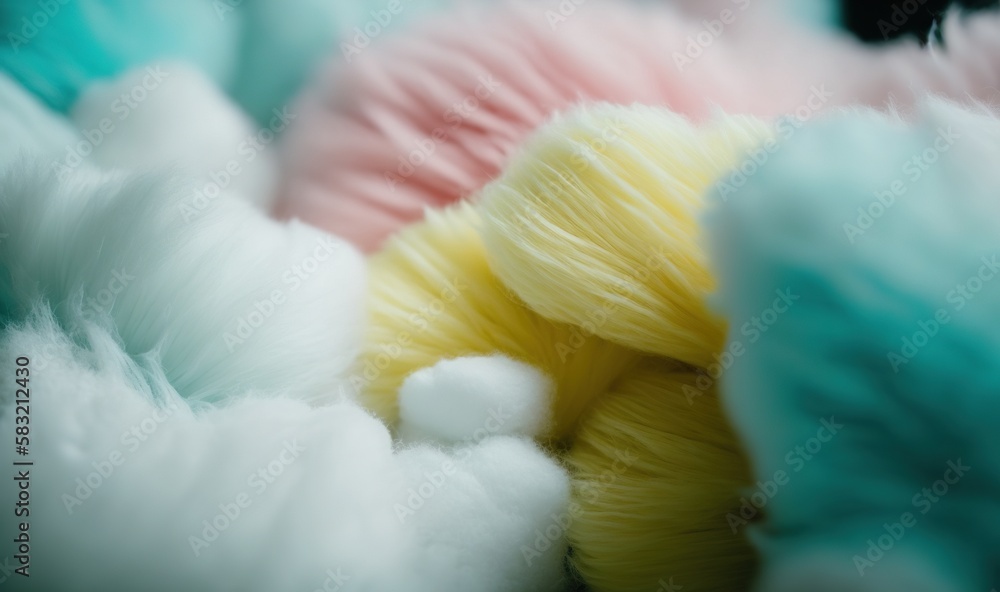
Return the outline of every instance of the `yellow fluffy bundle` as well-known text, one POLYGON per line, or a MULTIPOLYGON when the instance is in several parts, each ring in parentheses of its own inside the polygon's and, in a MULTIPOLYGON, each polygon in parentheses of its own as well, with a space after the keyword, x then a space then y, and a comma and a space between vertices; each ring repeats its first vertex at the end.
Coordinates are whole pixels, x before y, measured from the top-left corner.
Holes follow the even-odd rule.
POLYGON ((734 436, 722 419, 714 391, 692 406, 681 390, 694 384, 697 375, 664 365, 663 360, 648 360, 635 372, 623 377, 595 406, 579 429, 568 458, 574 475, 574 501, 581 506, 567 532, 574 550, 573 563, 592 589, 602 591, 710 590, 720 592, 736 592, 745 589, 753 567, 753 555, 746 542, 729 528, 724 516, 738 507, 739 489, 749 481, 749 473, 734 436))
POLYGON ((398 419, 397 392, 406 376, 441 359, 500 352, 535 365, 549 375, 555 383, 550 436, 560 440, 572 432, 577 421, 590 402, 607 391, 612 382, 640 357, 634 352, 603 340, 588 339, 579 328, 547 320, 523 305, 491 272, 478 230, 481 221, 476 210, 468 204, 460 204, 442 212, 429 212, 427 221, 404 230, 370 261, 370 325, 362 361, 355 378, 367 406, 391 423, 398 419))
POLYGON ((749 117, 722 117, 700 128, 665 109, 601 105, 562 116, 535 135, 498 180, 484 190, 481 205, 456 205, 405 231, 372 259, 372 317, 367 349, 358 372, 358 384, 369 406, 389 421, 397 419, 396 393, 406 375, 444 358, 501 352, 539 367, 555 380, 550 436, 563 449, 574 476, 574 502, 568 527, 574 566, 593 590, 655 590, 673 584, 687 590, 737 591, 748 583, 753 560, 748 544, 729 528, 725 515, 739 506, 740 488, 748 482, 748 469, 716 401, 714 382, 704 372, 723 343, 726 323, 710 314, 704 300, 714 285, 697 235, 702 196, 715 180, 741 163, 748 151, 771 138, 771 127, 749 117))
POLYGON ((673 112, 651 107, 618 108, 608 106, 579 112, 553 123, 534 137, 520 157, 508 165, 502 178, 484 191, 484 237, 495 273, 534 310, 551 319, 580 326, 610 307, 612 311, 595 323, 595 334, 616 343, 705 367, 724 341, 724 324, 707 311, 703 297, 714 287, 704 251, 699 247, 697 219, 705 190, 771 134, 769 126, 751 117, 725 117, 700 129, 673 112))
POLYGON ((656 356, 624 375, 582 420, 568 454, 582 511, 569 528, 575 566, 595 590, 653 590, 671 582, 688 590, 737 590, 745 585, 753 559, 747 544, 730 529, 724 515, 738 505, 739 489, 747 480, 746 466, 715 399, 715 381, 695 371, 709 366, 724 341, 725 323, 708 312, 704 299, 714 286, 699 239, 698 221, 704 192, 718 179, 741 164, 750 151, 771 138, 771 127, 751 117, 723 117, 700 128, 677 115, 659 108, 602 106, 576 112, 549 125, 483 194, 483 235, 494 273, 533 309, 548 318, 589 329, 603 339, 656 356), (628 466, 622 457, 635 458, 628 466))

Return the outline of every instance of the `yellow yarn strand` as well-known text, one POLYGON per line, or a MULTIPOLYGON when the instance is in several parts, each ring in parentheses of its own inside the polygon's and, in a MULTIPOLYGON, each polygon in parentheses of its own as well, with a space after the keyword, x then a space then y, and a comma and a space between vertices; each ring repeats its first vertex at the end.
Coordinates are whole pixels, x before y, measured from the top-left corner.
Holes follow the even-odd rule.
POLYGON ((666 109, 601 105, 560 117, 529 141, 523 153, 511 162, 502 177, 483 191, 483 235, 494 271, 519 297, 540 314, 557 321, 581 326, 609 306, 615 311, 595 326, 596 334, 619 344, 704 367, 723 344, 725 324, 706 309, 705 297, 715 286, 699 241, 697 218, 702 206, 702 196, 712 183, 746 157, 747 151, 771 136, 771 127, 750 117, 726 117, 702 129, 666 109))
POLYGON ((747 588, 755 561, 742 533, 733 533, 725 515, 737 508, 740 489, 748 480, 748 469, 711 387, 699 383, 695 367, 706 368, 723 345, 726 323, 709 312, 705 300, 715 285, 698 238, 703 193, 721 176, 739 165, 750 151, 773 136, 769 125, 750 117, 723 117, 700 128, 666 109, 601 105, 564 115, 539 132, 510 164, 502 177, 484 190, 482 232, 493 270, 528 306, 554 321, 584 326, 600 337, 654 356, 627 372, 583 417, 567 457, 573 470, 575 515, 567 531, 573 548, 572 563, 596 591, 652 591, 672 583, 686 590, 739 591, 747 588))
POLYGON ((607 389, 614 380, 639 357, 637 353, 595 337, 580 328, 546 320, 528 308, 492 274, 478 230, 480 219, 476 210, 465 203, 440 212, 429 212, 426 222, 412 226, 393 239, 384 250, 370 260, 370 326, 363 355, 352 379, 362 394, 365 405, 391 424, 398 419, 397 391, 408 374, 445 358, 502 353, 537 366, 552 378, 556 386, 552 406, 553 423, 547 435, 557 438, 567 437, 586 408, 607 389))
POLYGON ((734 533, 725 516, 739 506, 740 489, 750 482, 749 471, 735 438, 724 421, 713 391, 689 404, 681 389, 694 384, 697 374, 673 373, 658 360, 650 360, 600 400, 582 424, 568 458, 574 474, 574 501, 580 508, 567 530, 574 549, 572 563, 595 591, 646 592, 658 590, 661 579, 691 591, 737 592, 746 589, 754 566, 754 555, 742 532, 734 533))

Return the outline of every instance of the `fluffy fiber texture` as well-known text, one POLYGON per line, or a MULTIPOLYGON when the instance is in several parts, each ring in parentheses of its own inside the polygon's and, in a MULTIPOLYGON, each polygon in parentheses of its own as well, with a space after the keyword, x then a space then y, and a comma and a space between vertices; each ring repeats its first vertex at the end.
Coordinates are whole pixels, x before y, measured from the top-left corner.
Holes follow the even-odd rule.
POLYGON ((591 322, 593 334, 628 347, 706 368, 723 343, 723 321, 709 313, 704 298, 714 285, 705 254, 699 247, 699 223, 703 194, 715 181, 738 166, 756 148, 774 140, 772 126, 750 117, 723 117, 701 127, 668 110, 656 107, 595 105, 558 118, 529 140, 498 181, 486 187, 481 196, 484 214, 483 235, 494 273, 534 310, 551 319, 580 326, 591 322))
MULTIPOLYGON (((101 325, 85 320, 76 309, 65 333, 44 307, 34 312, 26 325, 6 330, 0 341, 0 370, 14 378, 18 356, 29 357, 31 428, 30 577, 8 576, 10 590, 120 591, 237 590, 268 592, 279 590, 551 591, 562 588, 565 542, 560 534, 549 540, 551 550, 527 565, 521 549, 531 545, 565 509, 570 487, 566 473, 526 438, 490 435, 456 447, 421 446, 395 450, 386 427, 351 402, 315 408, 268 391, 249 392, 226 407, 189 407, 153 359, 134 360, 101 325)), ((0 389, 0 435, 14 442, 16 385, 11 377, 0 389)), ((254 362, 270 367, 272 354, 288 346, 275 343, 254 362)), ((3 486, 0 501, 13 509, 18 488, 3 486)), ((4 537, 2 556, 14 557, 12 537, 4 537)), ((219 368, 234 383, 243 379, 236 369, 219 368)), ((5 446, 4 461, 24 460, 5 446)), ((14 533, 13 517, 6 516, 2 526, 14 533)), ((327 304, 318 302, 309 307, 313 316, 327 304)))
POLYGON ((568 454, 574 473, 574 501, 580 500, 580 514, 569 528, 573 564, 595 590, 651 590, 662 580, 694 590, 735 590, 746 584, 754 562, 746 541, 728 526, 725 515, 735 504, 748 471, 717 403, 714 386, 721 368, 724 322, 707 311, 706 296, 715 287, 700 242, 698 218, 706 191, 718 179, 767 146, 775 145, 773 127, 757 119, 740 116, 722 116, 700 126, 669 110, 654 107, 595 105, 556 119, 530 139, 498 180, 482 193, 483 222, 481 231, 494 272, 526 305, 547 318, 582 328, 589 334, 657 357, 622 375, 581 421, 568 454))
POLYGON ((248 389, 282 390, 305 400, 327 400, 340 394, 339 378, 356 356, 361 336, 365 275, 362 257, 346 243, 301 223, 277 223, 245 203, 225 195, 204 203, 196 199, 194 186, 158 176, 105 175, 83 167, 61 180, 45 171, 28 166, 7 173, 0 191, 0 233, 5 235, 0 256, 0 318, 4 322, 22 320, 40 298, 50 303, 61 319, 69 308, 80 306, 92 314, 108 313, 114 321, 126 352, 134 356, 156 351, 167 377, 181 395, 211 400, 248 389))
POLYGON ((78 138, 66 120, 51 111, 29 94, 14 80, 0 71, 0 167, 4 167, 24 154, 42 154, 51 155, 59 153, 76 142, 78 138))
POLYGON ((718 208, 708 220, 721 286, 718 303, 732 322, 731 340, 743 339, 738 327, 771 306, 775 289, 788 289, 800 297, 724 376, 726 407, 752 455, 757 480, 773 481, 780 470, 789 478, 764 507, 765 522, 752 533, 766 564, 759 588, 768 592, 910 590, 986 591, 1000 579, 1000 469, 996 460, 1000 345, 995 329, 1000 308, 1000 236, 997 232, 1000 147, 1000 123, 994 115, 932 102, 924 105, 914 125, 868 112, 845 113, 805 128, 731 200, 717 195, 718 208))
POLYGON ((114 80, 92 84, 73 107, 71 116, 91 146, 76 147, 75 155, 68 152, 61 161, 59 171, 72 170, 85 160, 103 167, 133 170, 153 170, 168 167, 200 180, 199 189, 208 196, 223 191, 232 192, 264 207, 272 203, 277 179, 277 166, 273 152, 273 142, 296 115, 287 109, 275 112, 265 126, 259 128, 201 72, 181 62, 156 62, 129 72, 114 80))
MULTIPOLYGON (((455 356, 501 354, 523 363, 493 367, 511 382, 529 379, 542 387, 525 362, 549 376, 554 390, 548 428, 541 434, 567 449, 575 487, 566 529, 574 547, 570 557, 576 570, 594 590, 654 590, 673 574, 687 590, 713 590, 748 583, 752 560, 747 542, 731 531, 724 514, 736 504, 748 472, 716 402, 708 369, 722 345, 724 324, 708 313, 703 299, 713 285, 696 238, 702 191, 773 134, 772 127, 751 118, 721 117, 702 128, 667 110, 599 105, 562 117, 539 132, 476 206, 464 203, 429 213, 426 221, 404 230, 371 259, 371 324, 363 356, 352 378, 369 406, 391 422, 410 405, 396 398, 415 396, 426 367, 455 356)), ((465 414, 482 416, 482 400, 456 402, 433 420, 443 423, 465 414)), ((475 372, 501 383, 489 369, 475 372)), ((494 387, 485 387, 481 396, 491 400, 494 387)))
POLYGON ((318 0, 177 0, 167 3, 134 2, 129 0, 47 0, 39 2, 6 2, 0 9, 0 35, 6 41, 0 49, 0 66, 53 109, 65 113, 94 81, 118 77, 128 71, 155 61, 182 61, 204 72, 263 126, 277 109, 287 106, 323 57, 335 49, 339 38, 352 44, 360 29, 375 37, 429 11, 461 0, 404 0, 395 4, 385 0, 338 1, 318 0), (388 10, 390 3, 397 7, 393 13, 388 10))
POLYGON ((433 366, 418 370, 406 378, 399 392, 401 425, 407 428, 409 438, 428 438, 461 441, 474 439, 488 433, 540 435, 547 427, 549 411, 548 406, 553 385, 547 377, 534 367, 505 356, 495 355, 442 360, 433 366), (474 426, 478 431, 469 433, 468 426, 474 426))
POLYGON ((526 136, 556 113, 582 101, 657 104, 700 119, 719 106, 731 113, 751 113, 765 118, 792 112, 791 130, 829 106, 861 103, 881 106, 892 97, 901 106, 931 90, 959 98, 971 94, 985 100, 996 99, 1000 78, 1000 14, 990 11, 964 21, 953 17, 945 26, 946 47, 920 48, 914 41, 873 49, 845 35, 780 18, 756 2, 727 2, 707 17, 681 16, 662 6, 592 1, 585 3, 538 4, 497 7, 483 14, 448 15, 400 37, 379 39, 347 65, 339 55, 302 99, 301 114, 282 151, 287 174, 277 211, 280 216, 296 217, 339 234, 368 252, 377 249, 392 232, 422 217, 425 206, 441 206, 472 195, 497 175, 526 136), (719 21, 722 9, 730 10, 727 25, 719 21))
POLYGON ((189 61, 217 80, 225 80, 236 69, 240 27, 239 18, 220 19, 214 5, 229 5, 211 0, 179 0, 167 3, 134 2, 129 0, 56 0, 51 2, 5 2, 0 9, 0 32, 5 42, 0 48, 0 69, 6 71, 51 108, 59 112, 67 112, 82 91, 95 80, 117 76, 128 70, 151 61, 170 58, 189 61))
POLYGON ((638 355, 627 349, 599 339, 591 339, 578 327, 548 321, 526 306, 493 276, 477 228, 481 222, 477 211, 465 203, 430 215, 427 220, 400 233, 384 250, 370 259, 369 322, 362 357, 348 379, 353 391, 362 395, 366 405, 391 424, 399 418, 398 392, 406 377, 443 359, 464 356, 486 356, 499 353, 536 367, 554 382, 547 435, 562 439, 571 434, 581 414, 638 355))
POLYGON ((574 483, 574 518, 568 529, 573 550, 572 562, 593 590, 610 591, 694 590, 719 592, 745 590, 756 561, 748 544, 726 524, 725 515, 740 504, 740 490, 749 480, 749 470, 732 432, 724 421, 714 390, 704 390, 696 401, 686 395, 698 387, 700 375, 682 371, 662 360, 646 360, 641 367, 623 377, 583 421, 568 456, 574 483))

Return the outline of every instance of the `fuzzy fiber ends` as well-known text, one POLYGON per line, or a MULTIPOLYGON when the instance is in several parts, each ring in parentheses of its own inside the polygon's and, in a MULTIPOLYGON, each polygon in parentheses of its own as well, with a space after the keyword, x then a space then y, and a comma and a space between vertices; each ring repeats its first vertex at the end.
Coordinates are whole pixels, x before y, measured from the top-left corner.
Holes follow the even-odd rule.
POLYGON ((720 283, 719 308, 732 320, 731 341, 747 341, 739 327, 767 314, 771 323, 724 376, 725 405, 753 459, 756 479, 766 488, 781 480, 778 493, 767 501, 763 524, 749 527, 766 564, 759 587, 767 592, 908 590, 970 592, 986 590, 1000 578, 1000 467, 996 456, 1000 418, 1000 339, 996 330, 1000 305, 1000 202, 996 199, 1000 180, 1000 120, 982 108, 970 112, 951 104, 928 102, 912 127, 895 118, 864 111, 842 114, 806 127, 734 196, 717 195, 709 224, 720 283), (775 290, 791 294, 794 301, 774 315, 775 290))
POLYGON ((0 187, 0 232, 6 235, 0 255, 0 317, 5 323, 21 321, 38 302, 48 302, 68 328, 73 321, 69 311, 78 306, 91 315, 109 314, 128 354, 136 357, 153 351, 162 361, 167 378, 183 396, 213 400, 250 389, 281 390, 304 400, 328 400, 340 396, 339 377, 354 359, 360 345, 364 289, 364 262, 351 246, 302 223, 279 224, 237 199, 222 194, 208 203, 196 200, 192 185, 155 175, 143 176, 105 175, 84 167, 60 180, 43 170, 23 166, 7 172, 0 187))
MULTIPOLYGON (((523 552, 564 511, 569 489, 566 473, 525 437, 492 437, 456 447, 419 446, 395 451, 387 428, 351 402, 314 408, 271 392, 248 392, 228 406, 192 406, 173 389, 160 366, 150 359, 133 360, 104 327, 82 319, 72 333, 64 333, 44 306, 0 338, 0 371, 13 378, 18 356, 29 357, 31 399, 31 577, 11 576, 12 589, 94 591, 239 590, 249 592, 329 589, 500 592, 550 592, 562 589, 565 540, 555 536, 549 552, 526 563, 523 552)), ((0 436, 13 443, 15 382, 7 379, 0 389, 0 436)), ((18 489, 2 487, 0 502, 13 509, 18 489)), ((14 556, 13 545, 6 536, 0 554, 14 556)), ((3 461, 25 460, 6 446, 3 461)), ((2 525, 9 533, 15 530, 9 513, 2 525)))
POLYGON ((287 172, 276 211, 283 217, 296 217, 341 235, 367 252, 376 250, 391 233, 423 217, 424 207, 439 207, 473 195, 500 173, 521 143, 554 114, 590 100, 667 106, 675 111, 701 120, 716 109, 765 117, 793 114, 792 130, 834 105, 866 104, 882 108, 888 100, 906 106, 930 90, 959 100, 971 95, 986 102, 1000 98, 1000 11, 985 12, 967 19, 949 18, 944 25, 945 46, 922 48, 912 41, 873 48, 844 35, 781 18, 761 0, 728 2, 706 18, 681 15, 664 7, 591 0, 585 3, 560 3, 573 9, 570 15, 548 3, 497 7, 488 11, 436 19, 397 38, 380 39, 345 66, 338 57, 302 99, 301 117, 292 129, 282 155, 287 172), (722 9, 729 11, 728 25, 719 20, 722 9))

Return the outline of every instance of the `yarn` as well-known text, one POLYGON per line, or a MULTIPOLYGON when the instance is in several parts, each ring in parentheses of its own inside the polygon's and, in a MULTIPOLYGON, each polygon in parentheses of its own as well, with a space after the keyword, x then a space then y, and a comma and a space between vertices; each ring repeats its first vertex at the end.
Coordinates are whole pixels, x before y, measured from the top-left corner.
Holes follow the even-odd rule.
POLYGON ((715 380, 722 371, 723 321, 708 311, 706 299, 715 286, 700 241, 698 221, 705 191, 756 151, 775 146, 773 126, 748 116, 721 116, 700 126, 662 107, 593 105, 557 118, 533 136, 498 179, 481 192, 482 234, 493 271, 526 305, 546 318, 578 326, 590 321, 595 336, 657 356, 636 369, 626 371, 581 419, 568 453, 579 514, 568 528, 574 566, 593 590, 652 590, 661 578, 693 590, 734 590, 747 584, 755 562, 746 540, 725 516, 738 506, 740 486, 747 482, 745 462, 715 397, 715 380))
POLYGON ((654 6, 640 10, 632 6, 593 2, 580 7, 571 17, 550 26, 544 5, 504 7, 489 11, 459 13, 433 19, 409 33, 377 43, 347 65, 336 59, 300 103, 301 118, 291 129, 284 146, 287 177, 276 212, 279 216, 296 217, 330 230, 369 251, 375 251, 387 236, 407 223, 422 219, 424 206, 443 206, 473 194, 498 173, 522 140, 557 111, 591 98, 619 102, 668 103, 685 112, 705 112, 704 96, 718 96, 729 82, 723 78, 681 77, 660 56, 670 56, 671 41, 686 36, 683 20, 663 17, 654 6))
MULTIPOLYGON (((566 454, 574 479, 573 504, 565 527, 572 543, 571 562, 594 590, 656 590, 658 577, 683 576, 685 587, 696 590, 749 581, 753 557, 745 540, 732 532, 726 517, 748 472, 717 404, 709 369, 722 346, 724 323, 707 310, 704 300, 713 283, 698 243, 697 223, 702 191, 773 134, 772 126, 748 117, 722 117, 700 126, 662 108, 596 105, 561 116, 538 132, 475 205, 463 202, 441 210, 429 210, 425 221, 404 229, 370 260, 370 326, 361 360, 351 378, 366 405, 391 423, 398 419, 397 393, 405 378, 452 357, 501 354, 540 370, 552 380, 551 426, 540 435, 566 454), (716 559, 713 574, 699 577, 695 550, 716 559), (636 457, 623 470, 619 454, 627 450, 636 457), (596 482, 610 472, 615 477, 609 486, 596 482), (607 493, 588 498, 595 487, 607 493), (633 277, 642 264, 649 273, 633 277)), ((512 380, 522 380, 516 366, 506 371, 512 380)), ((478 409, 481 404, 472 400, 456 409, 478 409)))
POLYGON ((674 585, 684 590, 734 591, 744 589, 755 566, 754 554, 740 534, 734 531, 724 516, 740 506, 740 488, 749 482, 749 471, 736 439, 724 421, 713 390, 692 405, 683 389, 696 387, 698 374, 681 372, 659 360, 648 360, 604 395, 581 425, 567 459, 573 473, 575 511, 568 531, 573 552, 571 563, 593 590, 647 591, 674 585))
POLYGON ((337 54, 300 101, 300 113, 283 146, 286 176, 276 214, 295 217, 336 233, 371 253, 393 232, 422 218, 425 206, 438 207, 472 196, 499 174, 523 140, 555 113, 587 100, 662 105, 696 119, 709 118, 714 108, 766 117, 792 114, 791 133, 823 109, 859 103, 882 107, 888 100, 903 108, 930 90, 957 98, 997 99, 1000 75, 1000 12, 983 12, 966 19, 950 18, 943 24, 944 47, 921 48, 915 40, 872 48, 842 33, 784 19, 756 3, 722 3, 735 15, 716 37, 705 26, 720 15, 681 16, 665 7, 589 0, 565 17, 544 4, 493 7, 484 11, 444 15, 396 36, 381 37, 348 64, 337 54))
POLYGON ((495 278, 488 264, 486 252, 476 229, 480 222, 479 213, 469 204, 459 204, 439 212, 429 212, 426 221, 405 230, 369 261, 369 323, 360 360, 350 377, 351 395, 360 394, 367 406, 392 425, 399 417, 397 394, 406 377, 445 358, 501 353, 534 366, 550 377, 554 385, 551 420, 545 435, 559 439, 569 435, 586 407, 609 387, 613 380, 638 357, 637 353, 599 339, 593 339, 577 327, 551 322, 529 309, 495 278))
POLYGON ((628 108, 605 105, 581 109, 553 121, 524 145, 524 151, 509 164, 502 177, 481 192, 484 216, 483 235, 494 273, 533 309, 547 318, 579 326, 603 313, 594 325, 594 334, 619 344, 705 368, 722 345, 724 324, 707 310, 703 299, 715 286, 698 242, 701 195, 717 178, 737 167, 750 151, 773 136, 769 125, 749 117, 728 117, 700 127, 665 109, 637 106, 628 108))

